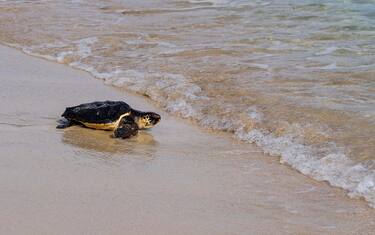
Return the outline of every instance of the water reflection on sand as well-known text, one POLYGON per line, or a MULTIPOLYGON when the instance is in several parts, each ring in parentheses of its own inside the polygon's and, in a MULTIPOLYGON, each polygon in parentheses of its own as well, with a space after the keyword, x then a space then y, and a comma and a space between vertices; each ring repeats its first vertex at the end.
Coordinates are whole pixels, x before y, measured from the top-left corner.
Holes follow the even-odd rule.
POLYGON ((63 131, 62 138, 62 142, 75 147, 87 154, 99 157, 117 156, 136 155, 150 159, 154 158, 156 151, 158 147, 158 143, 150 132, 146 131, 140 131, 137 136, 129 139, 119 139, 111 137, 112 132, 108 131, 93 130, 91 129, 79 127, 71 127, 63 131))

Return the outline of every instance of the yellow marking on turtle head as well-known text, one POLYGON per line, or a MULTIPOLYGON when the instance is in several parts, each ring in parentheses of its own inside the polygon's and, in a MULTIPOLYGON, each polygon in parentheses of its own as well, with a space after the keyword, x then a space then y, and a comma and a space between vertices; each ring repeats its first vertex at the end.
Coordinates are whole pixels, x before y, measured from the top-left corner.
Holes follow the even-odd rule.
POLYGON ((136 118, 136 120, 135 120, 140 130, 141 129, 147 129, 152 127, 159 121, 157 120, 158 121, 153 121, 149 114, 147 114, 140 117, 136 118))

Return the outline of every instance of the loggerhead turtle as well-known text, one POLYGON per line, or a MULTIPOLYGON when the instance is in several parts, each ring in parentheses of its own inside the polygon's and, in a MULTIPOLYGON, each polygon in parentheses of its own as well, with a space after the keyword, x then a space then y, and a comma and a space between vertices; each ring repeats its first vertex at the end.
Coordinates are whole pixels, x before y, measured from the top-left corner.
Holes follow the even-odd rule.
POLYGON ((96 101, 98 102, 86 103, 72 107, 68 107, 62 115, 63 119, 60 120, 60 124, 56 128, 62 129, 74 125, 82 125, 86 127, 94 129, 114 131, 113 137, 118 138, 128 138, 137 134, 138 130, 151 128, 159 122, 161 118, 160 115, 152 112, 143 112, 133 109, 126 103, 122 101, 96 101))

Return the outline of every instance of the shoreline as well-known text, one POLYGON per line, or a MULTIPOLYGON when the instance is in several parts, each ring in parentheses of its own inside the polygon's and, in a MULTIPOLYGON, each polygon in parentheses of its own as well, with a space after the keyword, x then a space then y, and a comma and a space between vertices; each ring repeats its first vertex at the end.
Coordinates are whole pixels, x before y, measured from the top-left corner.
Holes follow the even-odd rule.
POLYGON ((0 75, 5 89, 2 95, 3 99, 0 130, 4 135, 0 140, 4 150, 0 162, 1 173, 0 182, 4 187, 0 205, 1 233, 9 234, 26 232, 45 233, 54 232, 76 234, 84 232, 100 232, 120 234, 126 231, 136 234, 190 233, 199 234, 245 234, 249 232, 270 233, 288 232, 293 233, 351 233, 355 227, 359 233, 372 232, 375 226, 372 222, 375 212, 362 200, 348 198, 343 190, 309 178, 289 167, 278 163, 278 159, 265 156, 257 147, 237 141, 224 134, 204 130, 163 112, 141 97, 104 84, 84 71, 31 56, 12 48, 0 46, 0 52, 5 55, 0 75), (54 130, 55 122, 66 106, 102 99, 124 99, 135 108, 152 110, 162 113, 162 122, 150 131, 140 133, 137 137, 128 141, 110 139, 108 132, 96 131, 75 127, 64 130, 54 130))
MULTIPOLYGON (((320 160, 308 157, 310 152, 309 147, 312 146, 292 142, 287 138, 287 144, 284 143, 285 141, 279 139, 271 134, 265 134, 255 129, 253 132, 241 131, 236 131, 232 132, 209 125, 203 125, 193 116, 185 117, 178 111, 167 112, 176 118, 180 118, 183 122, 187 121, 191 124, 199 128, 203 131, 210 131, 217 135, 223 135, 241 142, 255 146, 261 149, 266 156, 270 156, 270 152, 276 151, 274 154, 279 161, 301 174, 318 181, 328 183, 331 187, 335 187, 345 191, 348 197, 355 198, 366 201, 369 207, 374 208, 373 198, 372 194, 367 191, 371 189, 372 182, 368 180, 369 173, 363 176, 361 163, 356 163, 340 152, 333 152, 320 160), (336 166, 339 162, 342 163, 338 171, 331 175, 332 167, 336 166), (349 171, 355 173, 350 175, 352 179, 357 179, 352 182, 351 179, 343 176, 349 171), (340 179, 336 179, 335 175, 340 174, 340 179), (299 163, 308 162, 307 166, 299 163), (290 157, 289 152, 295 152, 290 157), (269 149, 270 145, 276 145, 269 149), (318 167, 314 166, 318 161, 318 167), (301 149, 308 151, 305 153, 301 149)), ((142 99, 146 98, 147 102, 163 110, 169 108, 161 108, 161 104, 156 100, 152 98, 148 94, 119 86, 113 83, 112 79, 107 80, 106 73, 97 72, 96 69, 76 64, 75 65, 63 63, 57 58, 47 55, 36 54, 14 44, 8 45, 4 42, 5 46, 17 49, 26 55, 36 57, 51 62, 57 63, 86 73, 91 77, 102 82, 102 84, 142 99)))
MULTIPOLYGON (((114 85, 111 82, 107 83, 105 78, 96 76, 93 72, 81 67, 59 62, 57 58, 46 55, 46 56, 25 51, 22 47, 19 47, 15 44, 8 44, 0 41, 0 45, 1 45, 15 49, 26 55, 38 58, 46 61, 55 63, 86 73, 90 77, 100 81, 104 85, 114 89, 136 97, 140 97, 140 99, 145 99, 148 104, 161 110, 184 122, 187 122, 202 131, 207 132, 226 137, 244 144, 249 144, 258 149, 262 149, 263 154, 268 157, 270 156, 268 148, 263 149, 255 143, 257 140, 249 141, 249 133, 238 133, 238 134, 223 130, 216 129, 212 127, 199 125, 199 121, 191 117, 184 118, 179 115, 179 113, 168 112, 164 110, 156 100, 154 100, 145 94, 139 94, 138 92, 114 85)), ((293 166, 294 162, 289 162, 282 153, 276 153, 280 155, 275 157, 282 165, 286 166, 302 175, 317 181, 320 182, 327 183, 331 187, 337 188, 344 191, 349 198, 353 198, 365 201, 370 208, 375 209, 374 205, 371 200, 371 196, 362 194, 361 192, 351 191, 349 185, 342 185, 338 182, 333 182, 329 179, 323 179, 326 175, 315 176, 310 173, 308 169, 301 169, 299 165, 293 166)), ((322 169, 313 169, 316 170, 325 171, 322 169)), ((350 161, 347 158, 343 160, 350 161)), ((363 185, 367 185, 365 181, 363 185)), ((360 168, 360 165, 356 166, 360 168)), ((350 168, 346 170, 352 170, 350 168)))

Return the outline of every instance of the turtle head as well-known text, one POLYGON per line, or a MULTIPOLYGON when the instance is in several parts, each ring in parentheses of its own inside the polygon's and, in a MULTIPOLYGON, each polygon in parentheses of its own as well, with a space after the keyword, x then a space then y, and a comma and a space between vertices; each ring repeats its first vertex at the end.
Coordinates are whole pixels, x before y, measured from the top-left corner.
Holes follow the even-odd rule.
POLYGON ((161 117, 160 115, 152 112, 139 112, 137 116, 136 114, 135 121, 140 129, 146 129, 150 128, 154 126, 160 121, 161 117))

